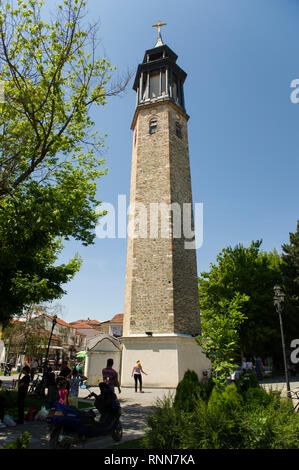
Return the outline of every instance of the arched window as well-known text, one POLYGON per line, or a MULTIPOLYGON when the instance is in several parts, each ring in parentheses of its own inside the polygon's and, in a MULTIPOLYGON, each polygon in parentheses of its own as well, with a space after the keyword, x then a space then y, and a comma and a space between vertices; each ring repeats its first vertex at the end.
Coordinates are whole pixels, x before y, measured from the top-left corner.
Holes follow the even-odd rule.
POLYGON ((149 133, 152 134, 157 132, 157 120, 158 119, 154 118, 150 120, 149 127, 149 133))
POLYGON ((182 138, 181 126, 177 121, 176 123, 176 136, 180 138, 182 138))

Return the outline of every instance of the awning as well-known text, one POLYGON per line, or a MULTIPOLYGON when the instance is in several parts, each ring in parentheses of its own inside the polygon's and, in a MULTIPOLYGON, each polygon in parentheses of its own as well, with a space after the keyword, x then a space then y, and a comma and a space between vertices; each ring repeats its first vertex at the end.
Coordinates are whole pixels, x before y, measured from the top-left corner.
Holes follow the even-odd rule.
POLYGON ((81 358, 86 357, 86 353, 84 352, 80 352, 76 354, 76 357, 81 358))

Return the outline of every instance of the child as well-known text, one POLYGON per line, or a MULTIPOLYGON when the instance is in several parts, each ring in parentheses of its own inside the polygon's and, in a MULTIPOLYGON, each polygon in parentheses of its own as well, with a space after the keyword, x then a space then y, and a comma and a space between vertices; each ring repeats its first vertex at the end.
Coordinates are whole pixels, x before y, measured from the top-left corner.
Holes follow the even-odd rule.
POLYGON ((25 366, 22 371, 24 375, 20 381, 19 380, 18 392, 18 396, 17 400, 18 406, 18 417, 17 424, 23 424, 24 422, 24 411, 25 399, 27 395, 28 389, 30 382, 30 370, 29 366, 25 366))
POLYGON ((67 385, 67 383, 65 379, 60 378, 57 382, 57 387, 59 395, 59 403, 63 404, 64 405, 68 405, 68 391, 66 387, 67 385))
MULTIPOLYGON (((0 429, 2 429, 6 428, 6 425, 3 423, 5 411, 4 413, 4 407, 5 401, 4 397, 0 396, 0 429)), ((2 384, 2 380, 0 380, 0 392, 1 390, 2 384)))
POLYGON ((72 372, 72 378, 68 380, 70 385, 69 398, 69 403, 71 406, 78 407, 78 402, 79 388, 80 382, 86 380, 86 376, 80 375, 79 374, 75 367, 72 372))

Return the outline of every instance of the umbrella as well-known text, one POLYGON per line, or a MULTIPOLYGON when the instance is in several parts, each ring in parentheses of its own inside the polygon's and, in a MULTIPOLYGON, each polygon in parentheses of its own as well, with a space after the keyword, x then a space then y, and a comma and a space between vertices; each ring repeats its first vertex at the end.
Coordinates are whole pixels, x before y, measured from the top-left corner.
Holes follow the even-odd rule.
POLYGON ((81 357, 86 357, 86 353, 82 351, 78 353, 77 352, 76 357, 81 358, 79 357, 83 358, 81 357))

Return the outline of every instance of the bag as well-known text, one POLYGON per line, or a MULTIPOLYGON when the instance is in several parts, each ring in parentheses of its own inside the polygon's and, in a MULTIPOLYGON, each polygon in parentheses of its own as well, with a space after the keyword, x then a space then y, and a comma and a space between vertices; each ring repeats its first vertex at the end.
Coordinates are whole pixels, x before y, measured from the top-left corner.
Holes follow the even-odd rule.
POLYGON ((38 410, 38 412, 35 417, 35 420, 44 421, 46 421, 46 419, 48 415, 48 409, 47 411, 44 405, 39 412, 38 410))
POLYGON ((31 408, 27 413, 25 417, 25 420, 28 421, 33 421, 35 417, 35 416, 38 412, 39 410, 36 408, 31 408))
POLYGON ((10 427, 15 427, 16 425, 16 424, 12 416, 6 415, 5 414, 3 421, 3 423, 10 427))

